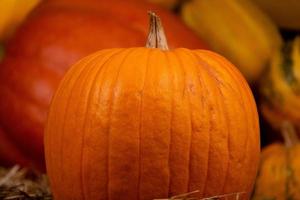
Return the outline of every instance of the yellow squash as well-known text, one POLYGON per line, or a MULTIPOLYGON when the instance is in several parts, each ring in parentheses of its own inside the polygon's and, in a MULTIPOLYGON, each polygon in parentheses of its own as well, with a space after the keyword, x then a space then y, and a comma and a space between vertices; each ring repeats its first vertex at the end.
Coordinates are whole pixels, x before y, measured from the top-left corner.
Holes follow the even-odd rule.
POLYGON ((40 0, 0 0, 0 40, 2 40, 9 36, 11 34, 18 24, 22 22, 22 21, 31 10, 37 5, 40 0))
POLYGON ((275 50, 279 48, 281 44, 281 37, 276 27, 266 15, 252 2, 248 0, 193 0, 184 4, 182 11, 182 17, 188 26, 189 26, 198 33, 200 37, 204 39, 210 46, 213 50, 222 54, 230 60, 237 66, 247 79, 250 82, 256 81, 267 64, 269 59, 275 50))
POLYGON ((255 1, 275 22, 281 27, 287 29, 293 29, 300 30, 300 1, 298 0, 252 0, 255 1))
POLYGON ((272 59, 270 67, 266 72, 261 87, 261 91, 263 99, 261 107, 262 113, 264 116, 271 124, 275 128, 279 128, 283 121, 287 120, 291 121, 298 130, 300 130, 300 37, 297 37, 294 41, 288 43, 283 46, 282 50, 277 52, 272 59))
POLYGON ((285 139, 285 145, 279 143, 273 144, 267 147, 262 151, 260 168, 256 183, 254 195, 252 200, 300 200, 300 158, 299 160, 300 152, 300 145, 298 139, 294 130, 289 123, 284 123, 282 127, 282 132, 285 139))

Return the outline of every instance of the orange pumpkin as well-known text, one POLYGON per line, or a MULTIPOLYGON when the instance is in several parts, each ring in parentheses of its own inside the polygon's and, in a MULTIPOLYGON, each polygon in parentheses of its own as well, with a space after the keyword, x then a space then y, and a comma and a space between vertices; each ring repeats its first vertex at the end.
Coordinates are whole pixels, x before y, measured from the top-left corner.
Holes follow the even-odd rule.
POLYGON ((299 158, 300 152, 300 146, 298 137, 296 132, 292 125, 288 121, 284 121, 281 126, 283 135, 285 140, 285 144, 275 143, 268 146, 262 151, 261 161, 260 168, 255 186, 255 191, 253 196, 253 200, 296 200, 300 199, 300 162, 299 158))
MULTIPOLYGON (((43 131, 50 100, 60 80, 67 69, 79 59, 97 50, 105 48, 138 46, 143 45, 144 39, 147 35, 147 17, 143 15, 148 9, 152 8, 158 11, 168 23, 168 35, 171 39, 170 43, 174 47, 182 46, 190 48, 202 48, 203 46, 199 38, 188 29, 174 16, 169 12, 141 2, 113 0, 108 1, 88 0, 61 0, 59 1, 45 1, 37 7, 7 45, 6 56, 0 66, 0 124, 8 141, 16 151, 22 152, 22 159, 30 160, 36 166, 43 168, 44 161, 43 140, 43 131)), ((8 151, 0 152, 0 161, 11 164, 23 162, 8 151), (1 157, 5 153, 7 157, 1 157)), ((0 146, 6 145, 4 140, 0 140, 0 146)))
MULTIPOLYGON (((235 192, 245 192, 250 194, 253 186, 258 166, 260 149, 258 115, 252 94, 245 80, 236 68, 224 58, 212 52, 204 50, 175 49, 169 50, 158 18, 151 13, 151 27, 146 48, 110 49, 99 51, 77 62, 64 77, 52 101, 45 131, 45 145, 47 169, 55 200, 71 199, 75 200, 88 199, 122 199, 126 200, 163 198, 190 191, 199 190, 199 197, 235 192)), ((240 199, 248 199, 247 195, 240 199)))

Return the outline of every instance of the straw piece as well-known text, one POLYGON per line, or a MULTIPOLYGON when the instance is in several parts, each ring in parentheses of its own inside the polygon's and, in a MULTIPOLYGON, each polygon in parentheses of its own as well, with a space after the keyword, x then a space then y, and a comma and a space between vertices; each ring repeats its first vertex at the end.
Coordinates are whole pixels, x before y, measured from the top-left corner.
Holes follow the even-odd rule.
POLYGON ((169 198, 159 199, 153 199, 156 200, 212 200, 223 199, 229 197, 234 197, 238 200, 240 199, 241 195, 246 194, 246 192, 239 192, 226 194, 218 195, 210 197, 202 198, 200 199, 195 197, 191 197, 191 196, 200 192, 201 191, 197 190, 195 191, 178 195, 169 198))

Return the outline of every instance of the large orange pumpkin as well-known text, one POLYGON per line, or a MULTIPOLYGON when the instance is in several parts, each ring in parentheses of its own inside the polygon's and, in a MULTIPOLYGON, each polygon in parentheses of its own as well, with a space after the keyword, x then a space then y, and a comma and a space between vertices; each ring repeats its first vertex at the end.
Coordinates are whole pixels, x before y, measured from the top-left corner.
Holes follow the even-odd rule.
MULTIPOLYGON (((212 52, 204 50, 192 50, 181 48, 172 50, 168 49, 158 18, 152 14, 152 25, 146 48, 110 49, 99 51, 77 62, 66 75, 60 84, 51 104, 45 134, 45 145, 47 169, 55 200, 71 199, 75 200, 90 199, 96 200, 109 199, 121 199, 128 200, 164 198, 190 191, 199 190, 198 196, 201 197, 234 192, 242 192, 251 193, 257 170, 260 150, 258 116, 253 96, 245 80, 235 67, 224 58, 212 52)), ((240 199, 249 199, 248 195, 244 196, 240 199)))
MULTIPOLYGON (((168 23, 168 30, 167 34, 173 47, 182 46, 192 48, 203 48, 202 42, 174 16, 168 12, 140 2, 122 1, 115 0, 103 1, 64 0, 62 1, 45 1, 36 9, 7 45, 6 57, 0 67, 0 124, 7 140, 0 140, 0 146, 7 145, 5 141, 9 141, 11 148, 23 154, 22 159, 30 160, 41 168, 44 162, 43 155, 43 132, 46 115, 51 98, 61 78, 70 65, 79 59, 97 50, 104 48, 139 46, 144 43, 144 38, 147 34, 147 17, 143 14, 150 8, 157 10, 168 23)), ((24 163, 8 151, 0 152, 0 155, 7 154, 10 165, 16 162, 24 163)), ((0 156, 0 163, 5 158, 0 156)))

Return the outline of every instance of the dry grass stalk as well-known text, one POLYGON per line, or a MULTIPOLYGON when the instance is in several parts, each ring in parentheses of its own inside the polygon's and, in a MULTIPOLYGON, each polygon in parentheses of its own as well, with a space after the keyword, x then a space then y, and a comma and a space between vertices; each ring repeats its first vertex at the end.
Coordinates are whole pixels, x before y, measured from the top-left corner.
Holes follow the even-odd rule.
POLYGON ((192 196, 194 195, 200 192, 201 191, 196 190, 196 191, 191 192, 174 196, 170 198, 164 199, 153 199, 156 200, 220 200, 228 198, 235 198, 235 200, 240 200, 241 196, 247 193, 245 192, 239 192, 227 194, 212 196, 213 197, 202 198, 200 199, 192 196))

